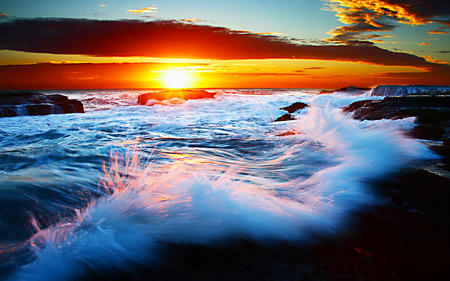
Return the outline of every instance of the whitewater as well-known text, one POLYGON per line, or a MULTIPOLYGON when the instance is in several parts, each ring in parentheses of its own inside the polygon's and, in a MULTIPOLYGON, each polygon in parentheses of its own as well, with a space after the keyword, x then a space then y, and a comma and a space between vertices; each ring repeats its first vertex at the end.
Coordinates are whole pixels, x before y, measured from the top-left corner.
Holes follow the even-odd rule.
POLYGON ((93 273, 100 275, 111 270, 127 272, 133 271, 134 266, 157 267, 167 244, 221 245, 230 239, 248 239, 263 244, 278 241, 300 244, 313 244, 316 238, 335 234, 354 226, 353 216, 357 212, 381 203, 383 199, 371 185, 373 181, 387 177, 397 171, 436 157, 419 140, 406 136, 414 126, 414 117, 398 120, 356 121, 340 109, 354 101, 383 98, 370 93, 356 94, 341 92, 318 96, 319 90, 232 89, 227 90, 207 90, 217 92, 216 98, 169 102, 149 106, 136 104, 138 95, 148 91, 130 90, 51 91, 82 101, 87 113, 0 118, 0 273, 5 280, 80 280, 93 273), (281 108, 300 101, 310 106, 295 113, 296 120, 274 123, 274 119, 286 113, 281 108))

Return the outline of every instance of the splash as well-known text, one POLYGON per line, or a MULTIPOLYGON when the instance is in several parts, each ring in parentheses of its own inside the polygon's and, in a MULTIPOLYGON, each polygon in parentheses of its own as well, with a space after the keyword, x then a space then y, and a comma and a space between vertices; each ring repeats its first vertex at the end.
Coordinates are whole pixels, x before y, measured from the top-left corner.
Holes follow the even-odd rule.
POLYGON ((123 158, 115 157, 105 174, 102 186, 109 191, 109 195, 94 201, 85 209, 77 212, 75 217, 39 231, 27 243, 35 257, 34 261, 19 268, 11 280, 75 280, 90 272, 100 273, 106 270, 131 271, 134 265, 153 266, 158 264, 166 243, 220 244, 228 238, 245 238, 260 242, 272 239, 284 240, 300 243, 310 243, 315 235, 325 235, 335 233, 347 226, 353 212, 378 201, 370 191, 367 182, 375 178, 385 176, 415 160, 435 157, 416 140, 406 138, 400 131, 411 126, 412 120, 377 122, 360 122, 353 120, 336 109, 314 106, 297 121, 291 123, 292 128, 303 133, 281 139, 278 145, 291 147, 283 154, 302 154, 305 143, 315 145, 336 160, 333 166, 322 169, 308 178, 299 178, 271 185, 251 183, 239 179, 235 174, 241 167, 231 167, 221 174, 210 169, 207 164, 190 164, 180 160, 168 165, 149 163, 137 156, 137 152, 123 158))

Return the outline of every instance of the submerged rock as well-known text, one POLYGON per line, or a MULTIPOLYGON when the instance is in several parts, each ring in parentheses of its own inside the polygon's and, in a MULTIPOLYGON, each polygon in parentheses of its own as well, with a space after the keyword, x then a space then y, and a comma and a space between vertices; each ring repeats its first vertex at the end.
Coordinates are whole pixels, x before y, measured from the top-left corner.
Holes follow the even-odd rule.
POLYGON ((148 101, 154 100, 159 101, 168 101, 174 99, 185 101, 186 100, 193 99, 214 98, 216 93, 203 90, 193 89, 181 89, 177 90, 167 90, 161 91, 142 94, 138 96, 138 103, 142 105, 146 105, 148 101))
POLYGON ((291 120, 295 120, 295 119, 291 114, 287 113, 288 114, 285 114, 279 117, 275 120, 274 121, 274 122, 287 121, 291 120))
POLYGON ((75 100, 71 100, 66 96, 58 94, 47 95, 38 93, 24 92, 17 93, 13 92, 0 93, 0 117, 26 116, 37 115, 62 114, 67 113, 84 113, 84 108, 82 102, 75 100))

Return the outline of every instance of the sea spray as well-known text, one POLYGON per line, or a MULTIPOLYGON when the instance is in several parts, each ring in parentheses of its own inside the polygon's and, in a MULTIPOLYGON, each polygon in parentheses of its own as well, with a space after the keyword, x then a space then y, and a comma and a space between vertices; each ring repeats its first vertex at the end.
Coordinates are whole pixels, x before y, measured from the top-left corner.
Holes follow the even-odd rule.
POLYGON ((399 133, 402 126, 410 121, 390 121, 381 126, 379 122, 358 122, 343 114, 338 109, 314 106, 288 126, 302 133, 279 139, 277 146, 290 146, 284 153, 294 158, 303 152, 305 144, 311 143, 334 159, 333 164, 315 172, 307 178, 299 177, 282 182, 272 181, 253 183, 242 180, 234 173, 241 171, 241 167, 231 167, 223 173, 210 172, 209 163, 179 160, 166 165, 143 161, 134 155, 122 162, 114 160, 104 175, 104 185, 111 195, 95 200, 75 217, 42 230, 29 239, 27 245, 35 256, 34 261, 17 269, 11 280, 74 280, 89 272, 100 274, 106 270, 130 271, 135 263, 147 266, 157 265, 166 243, 191 243, 208 245, 221 242, 228 238, 247 238, 262 242, 269 238, 304 243, 310 241, 313 234, 322 235, 334 233, 347 226, 352 213, 366 205, 376 203, 376 197, 368 190, 367 181, 386 175, 416 159, 423 159, 434 157, 422 144, 399 133))

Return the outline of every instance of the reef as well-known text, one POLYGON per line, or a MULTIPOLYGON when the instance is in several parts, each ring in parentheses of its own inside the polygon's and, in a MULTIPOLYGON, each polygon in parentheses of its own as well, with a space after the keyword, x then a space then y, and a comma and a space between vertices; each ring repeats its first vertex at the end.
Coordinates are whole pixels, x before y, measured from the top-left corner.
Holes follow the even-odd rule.
POLYGON ((35 115, 63 114, 68 113, 84 113, 84 108, 81 101, 70 99, 66 96, 58 94, 50 94, 48 95, 39 93, 27 92, 4 92, 0 94, 0 117, 28 116, 35 115))

